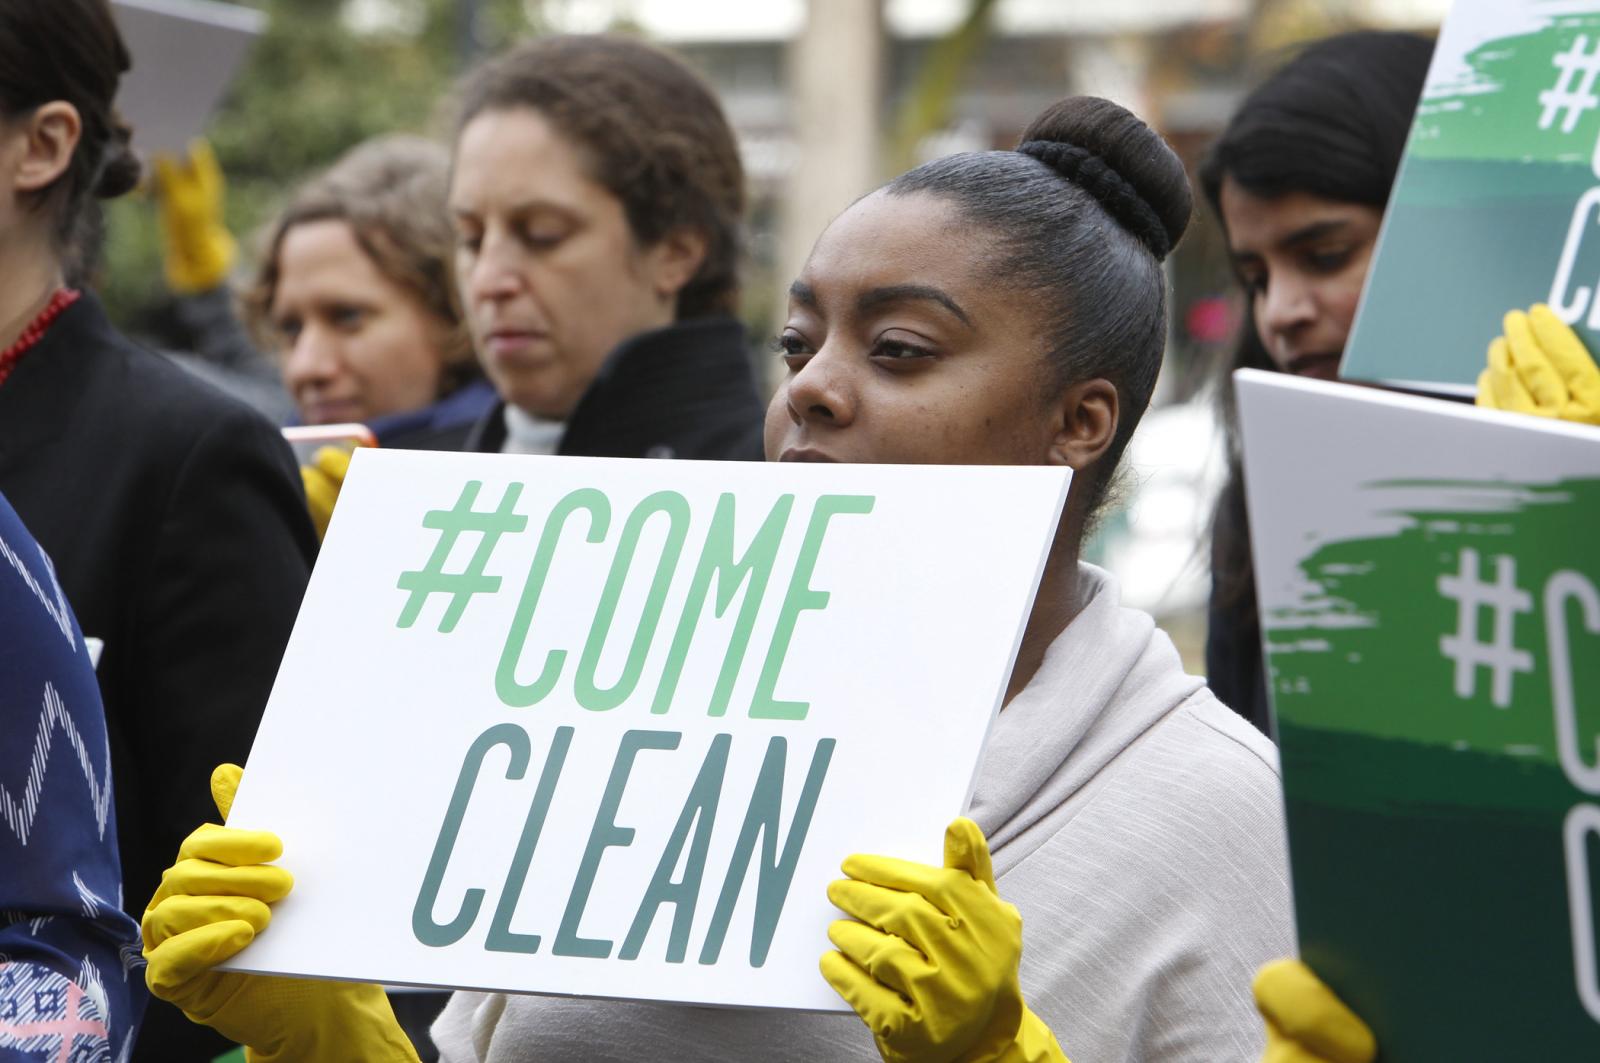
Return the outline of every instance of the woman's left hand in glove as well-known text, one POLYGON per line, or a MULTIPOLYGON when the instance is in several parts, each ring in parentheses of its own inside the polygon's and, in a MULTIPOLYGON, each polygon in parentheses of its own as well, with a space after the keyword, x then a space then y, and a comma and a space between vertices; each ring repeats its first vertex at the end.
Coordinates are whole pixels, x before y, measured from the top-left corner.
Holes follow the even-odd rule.
POLYGON ((937 867, 881 856, 851 855, 841 866, 848 878, 830 884, 828 898, 853 919, 833 922, 828 935, 838 949, 821 957, 822 974, 871 1029, 883 1058, 890 1061, 1051 1061, 1067 1062, 1052 1032, 1029 1010, 1021 995, 1018 970, 1022 951, 1021 918, 1016 908, 998 897, 987 843, 974 821, 958 817, 945 832, 945 866, 937 867))
POLYGON ((1491 342, 1486 369, 1480 374, 1476 402, 1480 406, 1600 426, 1600 369, 1580 338, 1547 306, 1539 303, 1526 313, 1514 310, 1504 315, 1504 334, 1491 342))

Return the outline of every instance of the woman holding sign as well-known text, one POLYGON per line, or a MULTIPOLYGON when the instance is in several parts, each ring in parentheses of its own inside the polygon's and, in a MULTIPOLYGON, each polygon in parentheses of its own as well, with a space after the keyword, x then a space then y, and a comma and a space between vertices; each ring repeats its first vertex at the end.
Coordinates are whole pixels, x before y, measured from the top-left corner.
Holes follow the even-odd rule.
MULTIPOLYGON (((1247 297, 1247 315, 1230 369, 1258 368, 1333 380, 1343 353, 1432 52, 1432 42, 1412 34, 1363 31, 1313 43, 1255 90, 1239 109, 1201 167, 1201 182, 1212 209, 1222 221, 1237 275, 1247 297)), ((1229 474, 1213 518, 1212 581, 1206 657, 1208 680, 1220 698, 1267 732, 1268 712, 1232 387, 1219 388, 1228 439, 1229 474)))
MULTIPOLYGON (((580 1058, 1064 1060, 1214 1060, 1251 1058, 1262 1042, 1246 986, 1255 967, 1292 946, 1278 780, 1271 745, 1183 671, 1177 653, 1146 615, 1120 607, 1115 580, 1077 560, 1084 530, 1148 401, 1162 358, 1167 321, 1162 260, 1186 228, 1192 201, 1182 165, 1159 137, 1129 112, 1102 99, 1069 98, 1035 120, 1018 150, 959 155, 922 166, 854 204, 825 231, 791 292, 789 317, 777 344, 789 373, 767 412, 766 447, 770 460, 823 462, 1053 464, 1077 471, 966 818, 949 826, 942 868, 877 856, 850 856, 828 895, 849 918, 835 922, 821 972, 860 1017, 458 992, 433 1029, 444 1059, 455 1063, 580 1058)), ((212 971, 268 925, 271 905, 291 888, 274 835, 206 825, 191 837, 145 916, 145 939, 154 992, 277 1059, 408 1059, 376 987, 295 982, 212 971)), ((216 778, 223 814, 239 769, 222 768, 216 778)))

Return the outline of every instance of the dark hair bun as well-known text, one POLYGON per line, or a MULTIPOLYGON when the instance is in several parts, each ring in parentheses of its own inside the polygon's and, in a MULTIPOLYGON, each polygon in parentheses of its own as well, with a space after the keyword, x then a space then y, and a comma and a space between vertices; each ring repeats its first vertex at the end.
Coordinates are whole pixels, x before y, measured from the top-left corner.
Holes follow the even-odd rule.
POLYGON ((130 146, 131 128, 115 113, 112 117, 112 134, 105 145, 105 154, 93 190, 95 197, 102 199, 112 199, 128 193, 138 185, 142 172, 142 164, 130 146))
POLYGON ((1046 109, 1024 130, 1018 150, 1041 161, 1096 198, 1120 224, 1142 241, 1158 259, 1164 258, 1183 236, 1193 211, 1193 195, 1184 166, 1166 142, 1138 117, 1119 105, 1097 96, 1068 97, 1046 109))

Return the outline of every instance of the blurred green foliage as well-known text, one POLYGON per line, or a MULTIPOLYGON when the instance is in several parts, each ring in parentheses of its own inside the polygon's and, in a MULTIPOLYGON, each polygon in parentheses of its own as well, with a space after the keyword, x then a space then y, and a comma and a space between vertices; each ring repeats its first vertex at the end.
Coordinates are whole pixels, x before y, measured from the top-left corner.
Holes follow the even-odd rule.
MULTIPOLYGON (((207 131, 227 179, 226 216, 230 230, 241 240, 243 269, 253 262, 253 236, 301 180, 331 163, 340 153, 369 136, 395 131, 446 134, 450 83, 471 58, 538 31, 538 3, 527 0, 280 0, 258 0, 244 5, 266 10, 269 23, 207 131)), ((98 285, 115 319, 127 330, 160 340, 170 299, 163 280, 156 207, 143 191, 108 206, 107 241, 98 285)))

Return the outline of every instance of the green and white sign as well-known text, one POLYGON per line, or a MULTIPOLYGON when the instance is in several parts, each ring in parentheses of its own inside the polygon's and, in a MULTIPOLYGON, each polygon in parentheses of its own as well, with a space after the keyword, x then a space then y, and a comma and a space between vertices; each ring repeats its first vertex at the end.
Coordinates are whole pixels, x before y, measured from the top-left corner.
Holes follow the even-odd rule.
POLYGON ((1070 477, 1060 469, 636 461, 357 451, 229 820, 279 833, 297 887, 231 969, 392 983, 845 1011, 816 968, 834 912, 824 892, 849 852, 883 852, 938 864, 945 824, 965 809, 988 727, 999 707, 1070 477))
POLYGON ((1600 539, 1600 430, 1335 384, 1243 371, 1236 375, 1244 434, 1246 482, 1270 687, 1281 749, 1300 944, 1306 961, 1374 1028, 1386 1063, 1435 1063, 1440 1060, 1571 1060, 1600 1058, 1600 539))
POLYGON ((1470 394, 1506 311, 1546 301, 1596 349, 1600 349, 1600 3, 1595 0, 1458 0, 1442 30, 1341 373, 1344 378, 1407 385, 1423 390, 1470 394))

